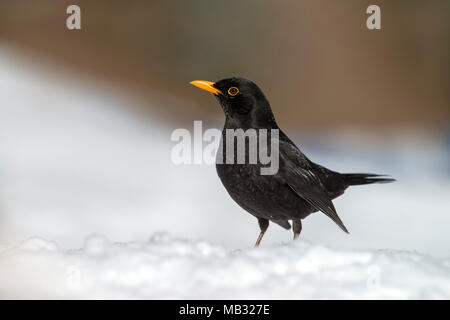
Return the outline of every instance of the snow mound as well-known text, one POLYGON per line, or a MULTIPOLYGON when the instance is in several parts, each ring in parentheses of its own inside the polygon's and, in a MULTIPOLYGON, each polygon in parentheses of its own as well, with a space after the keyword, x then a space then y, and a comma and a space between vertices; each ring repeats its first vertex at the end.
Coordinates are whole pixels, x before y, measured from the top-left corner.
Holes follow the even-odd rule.
POLYGON ((343 299, 450 299, 450 259, 440 259, 414 252, 391 250, 366 251, 361 250, 345 251, 311 244, 303 240, 275 245, 269 245, 243 250, 232 251, 204 241, 194 241, 175 238, 165 233, 158 233, 145 242, 114 243, 100 235, 88 236, 82 249, 66 251, 59 250, 56 243, 37 238, 28 239, 21 246, 2 250, 0 257, 0 294, 2 298, 81 298, 170 299, 324 299, 328 298, 343 299))

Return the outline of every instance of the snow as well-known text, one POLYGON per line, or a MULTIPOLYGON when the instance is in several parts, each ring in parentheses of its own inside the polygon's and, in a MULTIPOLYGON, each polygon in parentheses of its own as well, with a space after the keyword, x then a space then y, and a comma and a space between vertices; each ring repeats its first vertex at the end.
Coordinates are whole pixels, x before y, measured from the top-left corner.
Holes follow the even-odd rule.
MULTIPOLYGON (((158 116, 142 117, 130 111, 147 102, 126 94, 116 87, 28 56, 5 43, 0 43, 0 297, 61 298, 349 298, 449 298, 450 194, 449 146, 442 135, 432 130, 404 130, 385 140, 354 129, 318 134, 288 132, 312 159, 337 171, 389 173, 399 180, 395 183, 352 188, 334 202, 339 214, 350 231, 350 235, 343 234, 325 215, 315 214, 304 221, 300 241, 291 242, 292 234, 275 225, 270 226, 259 249, 251 248, 259 232, 256 221, 233 202, 219 182, 213 165, 175 165, 170 161, 171 135, 175 127, 158 116)), ((155 104, 184 106, 182 102, 155 93, 155 104)), ((220 121, 204 120, 204 127, 220 127, 220 121)), ((194 119, 186 119, 185 126, 192 129, 194 119)))
POLYGON ((312 244, 306 241, 298 241, 250 249, 232 251, 205 241, 180 239, 161 233, 152 236, 150 240, 143 242, 114 243, 99 235, 87 237, 83 249, 70 251, 57 250, 55 244, 38 238, 29 239, 20 246, 9 250, 0 257, 0 282, 4 285, 0 293, 4 297, 47 298, 176 299, 349 299, 448 299, 450 295, 450 260, 435 259, 429 256, 417 253, 392 250, 365 251, 359 250, 339 250, 312 244))

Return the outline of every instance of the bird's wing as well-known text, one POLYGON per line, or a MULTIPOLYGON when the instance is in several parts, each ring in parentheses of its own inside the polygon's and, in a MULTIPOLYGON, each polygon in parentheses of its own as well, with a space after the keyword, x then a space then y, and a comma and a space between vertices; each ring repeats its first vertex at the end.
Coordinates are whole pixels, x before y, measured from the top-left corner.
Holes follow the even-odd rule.
POLYGON ((339 217, 329 196, 327 191, 320 180, 315 173, 308 159, 294 146, 287 142, 280 140, 279 146, 280 164, 280 169, 277 175, 283 179, 295 193, 316 209, 323 212, 337 224, 344 232, 348 233, 348 231, 339 217))

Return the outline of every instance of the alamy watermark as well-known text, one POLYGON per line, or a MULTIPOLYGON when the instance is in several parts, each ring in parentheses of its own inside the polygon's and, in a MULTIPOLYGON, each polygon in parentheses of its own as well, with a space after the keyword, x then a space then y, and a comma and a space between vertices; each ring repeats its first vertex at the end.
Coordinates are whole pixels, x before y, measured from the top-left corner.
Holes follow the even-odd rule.
POLYGON ((173 163, 178 164, 246 164, 256 165, 260 166, 260 175, 274 175, 278 172, 279 166, 279 129, 226 129, 222 132, 221 130, 214 128, 207 129, 203 132, 202 121, 194 121, 194 127, 193 134, 187 129, 183 128, 179 128, 173 131, 171 135, 171 141, 178 143, 171 149, 171 159, 173 163))
POLYGON ((79 6, 77 5, 69 5, 66 10, 66 13, 71 15, 67 17, 66 22, 66 27, 70 30, 80 30, 81 28, 81 10, 79 6))
POLYGON ((367 7, 366 12, 366 13, 371 15, 366 19, 366 25, 369 30, 380 30, 381 28, 381 10, 379 6, 377 5, 371 5, 367 7))
MULTIPOLYGON (((72 4, 66 8, 66 12, 69 16, 66 19, 66 25, 67 29, 72 30, 81 30, 81 9, 78 5, 72 4)), ((381 30, 381 8, 377 5, 369 5, 366 9, 366 14, 370 14, 366 20, 366 27, 370 30, 381 30)))
POLYGON ((369 265, 367 269, 367 276, 366 285, 367 289, 372 290, 376 290, 380 288, 381 276, 381 268, 377 265, 369 265))
MULTIPOLYGON (((77 5, 72 4, 67 7, 66 12, 69 15, 66 20, 66 27, 70 30, 81 30, 81 8, 77 5)), ((377 5, 369 5, 366 10, 366 14, 371 14, 366 20, 366 27, 370 30, 381 30, 381 8, 377 5)))

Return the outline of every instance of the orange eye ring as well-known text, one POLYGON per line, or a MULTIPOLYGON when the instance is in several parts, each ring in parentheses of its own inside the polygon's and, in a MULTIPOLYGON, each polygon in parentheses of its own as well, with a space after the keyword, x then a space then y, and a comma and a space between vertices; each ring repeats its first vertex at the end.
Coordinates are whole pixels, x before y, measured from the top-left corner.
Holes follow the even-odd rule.
POLYGON ((235 96, 239 93, 239 89, 236 87, 230 87, 228 90, 228 94, 231 96, 235 96))

